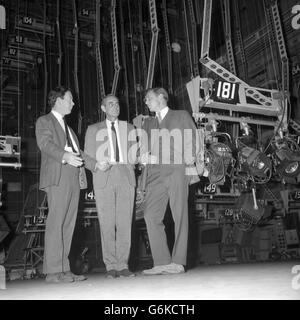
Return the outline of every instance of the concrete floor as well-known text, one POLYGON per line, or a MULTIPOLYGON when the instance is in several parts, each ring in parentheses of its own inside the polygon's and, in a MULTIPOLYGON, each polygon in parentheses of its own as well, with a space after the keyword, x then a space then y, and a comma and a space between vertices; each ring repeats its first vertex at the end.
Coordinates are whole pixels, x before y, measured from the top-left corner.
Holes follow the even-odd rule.
POLYGON ((21 280, 7 281, 5 290, 0 290, 0 300, 213 300, 217 299, 226 300, 288 300, 300 300, 300 261, 289 262, 270 262, 262 263, 198 266, 183 274, 171 275, 143 276, 139 272, 135 278, 128 278, 106 279, 103 273, 90 273, 86 281, 66 284, 48 284, 42 279, 21 280), (292 273, 292 267, 298 270, 297 273, 292 273))

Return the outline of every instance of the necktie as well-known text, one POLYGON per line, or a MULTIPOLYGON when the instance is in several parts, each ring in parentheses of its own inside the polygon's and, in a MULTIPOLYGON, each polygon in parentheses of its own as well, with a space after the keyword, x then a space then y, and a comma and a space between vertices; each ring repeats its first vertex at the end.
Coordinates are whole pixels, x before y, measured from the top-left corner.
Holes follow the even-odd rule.
POLYGON ((77 152, 73 145, 70 135, 67 124, 65 118, 63 118, 64 123, 65 127, 66 138, 67 142, 67 146, 70 147, 71 147, 71 148, 74 153, 78 153, 77 152))
POLYGON ((157 115, 158 122, 161 123, 162 122, 162 118, 160 112, 157 112, 156 117, 157 115))
POLYGON ((119 162, 119 150, 117 137, 116 130, 114 124, 114 122, 111 122, 111 128, 113 135, 113 139, 115 142, 116 149, 115 150, 115 158, 116 162, 119 162))

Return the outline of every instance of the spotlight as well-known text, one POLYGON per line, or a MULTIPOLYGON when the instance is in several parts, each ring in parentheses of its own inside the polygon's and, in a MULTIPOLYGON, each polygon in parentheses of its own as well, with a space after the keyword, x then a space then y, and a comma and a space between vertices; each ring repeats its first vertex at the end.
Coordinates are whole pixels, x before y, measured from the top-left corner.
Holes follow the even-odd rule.
POLYGON ((238 156, 242 171, 247 173, 254 182, 260 184, 266 183, 270 180, 272 173, 272 164, 271 160, 268 156, 261 152, 253 148, 245 146, 245 147, 241 148, 239 152, 239 156, 238 156))
MULTIPOLYGON (((277 160, 280 160, 278 161, 278 165, 276 168, 277 172, 281 178, 283 178, 286 183, 294 184, 298 184, 300 181, 300 152, 294 153, 293 153, 289 150, 285 150, 286 151, 284 152, 276 152, 277 160)), ((284 151, 284 150, 280 150, 280 151, 284 151)))
POLYGON ((179 43, 177 42, 173 42, 171 45, 172 50, 176 53, 180 53, 181 51, 181 47, 179 43))
POLYGON ((300 181, 300 153, 299 146, 295 142, 295 141, 288 137, 285 137, 281 140, 276 142, 273 146, 274 150, 273 157, 275 165, 275 170, 279 177, 284 180, 284 182, 292 184, 298 184, 300 181))
POLYGON ((228 173, 230 166, 234 160, 232 156, 232 152, 229 146, 223 143, 217 142, 212 142, 205 151, 204 157, 205 161, 205 168, 208 173, 208 177, 211 184, 224 184, 225 180, 225 176, 230 173, 228 173))

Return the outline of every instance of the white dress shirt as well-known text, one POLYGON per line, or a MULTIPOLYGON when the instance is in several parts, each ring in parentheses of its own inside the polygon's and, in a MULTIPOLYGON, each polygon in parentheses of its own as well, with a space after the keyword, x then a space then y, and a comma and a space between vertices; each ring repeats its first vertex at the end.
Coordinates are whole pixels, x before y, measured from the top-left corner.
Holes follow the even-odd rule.
MULTIPOLYGON (((52 114, 53 114, 60 124, 62 128, 64 131, 65 133, 65 126, 64 121, 62 115, 58 112, 54 110, 51 110, 52 114)), ((72 141, 72 143, 76 151, 79 153, 79 150, 74 138, 71 131, 70 130, 68 126, 69 135, 72 141)), ((68 152, 73 152, 71 147, 68 146, 66 141, 66 144, 64 150, 68 152)))
POLYGON ((162 121, 168 112, 169 108, 170 107, 166 107, 164 108, 159 112, 157 112, 156 111, 156 115, 159 119, 158 113, 160 114, 160 117, 161 121, 162 121))
MULTIPOLYGON (((106 119, 107 128, 108 132, 109 141, 111 153, 111 157, 110 161, 112 162, 116 162, 115 155, 115 151, 112 139, 112 135, 111 126, 112 121, 106 119)), ((119 129, 119 123, 117 119, 115 122, 114 120, 114 126, 116 131, 117 139, 119 150, 119 162, 123 163, 123 159, 121 147, 119 129)))

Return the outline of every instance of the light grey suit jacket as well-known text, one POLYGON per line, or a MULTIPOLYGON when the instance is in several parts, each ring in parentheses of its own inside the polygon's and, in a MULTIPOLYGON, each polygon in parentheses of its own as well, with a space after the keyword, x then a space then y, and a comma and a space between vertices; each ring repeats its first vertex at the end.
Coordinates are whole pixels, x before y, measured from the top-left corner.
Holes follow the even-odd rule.
MULTIPOLYGON (((120 142, 124 163, 120 165, 121 170, 131 186, 135 187, 136 181, 134 170, 134 165, 136 161, 138 147, 135 129, 132 125, 124 121, 119 121, 119 130, 120 142)), ((84 153, 100 162, 105 160, 110 159, 111 153, 109 142, 107 126, 105 121, 103 121, 89 126, 86 131, 84 153)), ((101 189, 105 187, 110 174, 110 170, 104 171, 98 170, 93 173, 93 183, 94 189, 101 189)))

